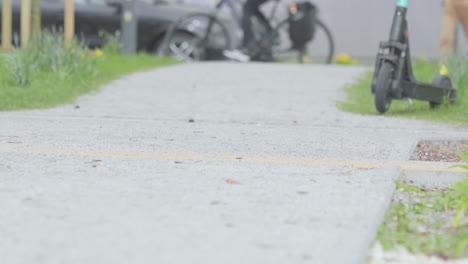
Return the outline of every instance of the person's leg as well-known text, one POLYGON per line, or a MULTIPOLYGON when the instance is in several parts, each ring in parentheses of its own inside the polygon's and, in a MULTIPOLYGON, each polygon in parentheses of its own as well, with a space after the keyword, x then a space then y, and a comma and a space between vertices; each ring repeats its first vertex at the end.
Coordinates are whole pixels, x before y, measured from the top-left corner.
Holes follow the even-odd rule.
POLYGON ((259 6, 269 0, 247 0, 244 5, 242 19, 241 23, 243 34, 242 46, 240 50, 236 49, 232 50, 224 50, 223 55, 227 58, 234 61, 246 62, 251 60, 249 52, 249 47, 254 41, 254 35, 252 27, 252 17, 257 16, 259 11, 259 6))
MULTIPOLYGON (((265 27, 269 29, 271 29, 270 21, 268 19, 260 10, 261 9, 257 9, 257 12, 255 12, 254 16, 257 18, 258 22, 262 24, 265 27)), ((266 0, 262 2, 266 2, 266 0)))
POLYGON ((468 0, 457 0, 455 4, 455 8, 458 17, 462 23, 464 27, 465 33, 465 35, 468 39, 468 0))
POLYGON ((445 60, 445 58, 453 52, 454 42, 454 37, 457 23, 459 19, 458 19, 454 4, 454 0, 445 0, 445 5, 443 17, 443 26, 441 42, 440 51, 441 61, 445 60))
POLYGON ((244 5, 243 10, 243 14, 241 23, 243 32, 243 39, 242 44, 245 49, 254 39, 254 35, 252 27, 252 17, 257 15, 260 6, 268 0, 247 0, 244 5))

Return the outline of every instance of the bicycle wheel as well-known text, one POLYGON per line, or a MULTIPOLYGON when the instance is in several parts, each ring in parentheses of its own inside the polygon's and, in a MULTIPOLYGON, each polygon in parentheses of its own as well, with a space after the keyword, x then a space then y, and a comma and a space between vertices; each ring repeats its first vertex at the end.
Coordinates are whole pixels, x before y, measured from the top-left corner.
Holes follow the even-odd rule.
POLYGON ((232 49, 232 41, 228 29, 215 15, 203 13, 192 13, 182 17, 172 24, 167 31, 161 44, 158 49, 157 54, 161 56, 172 56, 181 61, 192 61, 205 60, 222 59, 222 51, 226 49, 232 49))
POLYGON ((334 39, 332 34, 330 30, 320 19, 316 19, 316 29, 314 39, 308 43, 304 49, 299 50, 299 54, 298 59, 300 63, 304 63, 322 61, 328 64, 332 63, 334 54, 335 46, 334 39))

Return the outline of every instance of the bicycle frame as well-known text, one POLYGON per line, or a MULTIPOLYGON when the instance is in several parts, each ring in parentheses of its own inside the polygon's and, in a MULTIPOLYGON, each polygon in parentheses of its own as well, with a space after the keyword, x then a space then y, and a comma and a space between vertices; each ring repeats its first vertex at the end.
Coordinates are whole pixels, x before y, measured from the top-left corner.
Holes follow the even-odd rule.
POLYGON ((218 10, 222 8, 224 4, 226 4, 230 10, 230 12, 231 14, 238 23, 240 26, 241 22, 241 14, 238 13, 236 9, 235 4, 232 2, 235 0, 222 0, 218 2, 215 7, 215 10, 218 10))
MULTIPOLYGON (((205 58, 207 51, 214 51, 210 54, 218 54, 220 50, 231 50, 237 48, 238 43, 234 43, 233 39, 235 32, 229 30, 223 21, 219 11, 224 6, 230 9, 229 15, 235 20, 234 24, 241 26, 242 18, 235 0, 220 0, 216 5, 212 12, 195 12, 181 17, 169 27, 158 49, 158 54, 163 55, 168 55, 171 53, 180 54, 182 59, 191 60, 190 54, 194 49, 199 50, 197 58, 205 58), (221 47, 210 50, 205 48, 211 43, 210 35, 216 24, 216 31, 221 33, 225 40, 225 44, 221 47), (180 43, 185 45, 182 49, 176 47, 177 43, 170 42, 177 32, 178 33, 184 33, 193 34, 194 42, 184 41, 180 43), (198 27, 204 32, 199 32, 193 29, 188 28, 186 24, 193 25, 194 28, 198 27), (195 25, 192 21, 196 21, 202 19, 208 23, 198 23, 195 25)), ((258 37, 253 41, 257 42, 249 48, 247 52, 252 60, 268 61, 274 59, 274 46, 279 30, 293 19, 297 19, 299 16, 290 16, 282 21, 271 23, 271 19, 275 14, 280 0, 276 0, 269 18, 264 16, 264 21, 258 20, 264 30, 261 31, 263 37, 258 37)), ((332 35, 330 31, 324 23, 317 19, 316 23, 323 31, 328 42, 328 51, 326 55, 326 62, 331 63, 334 50, 334 44, 332 35)), ((302 54, 303 50, 296 50, 303 58, 302 54)), ((259 31, 254 30, 254 32, 259 33, 259 31)), ((302 13, 298 12, 298 15, 302 13)))
MULTIPOLYGON (((242 17, 239 13, 235 6, 236 5, 232 2, 236 0, 222 0, 216 4, 215 8, 218 10, 222 8, 224 4, 229 7, 230 11, 231 14, 238 23, 240 27, 242 22, 242 17)), ((280 0, 273 0, 276 2, 275 3, 268 17, 264 17, 268 20, 268 25, 270 29, 273 28, 269 22, 270 21, 272 21, 276 14, 279 4, 280 0)), ((266 21, 261 21, 264 22, 266 21)))
MULTIPOLYGON (((257 17, 259 22, 266 30, 266 35, 260 40, 255 40, 259 45, 253 45, 250 51, 251 55, 255 57, 257 55, 262 52, 266 50, 265 47, 269 45, 275 38, 278 34, 278 30, 286 24, 289 20, 289 18, 279 22, 276 26, 271 25, 271 21, 274 17, 276 13, 280 0, 275 0, 275 4, 268 18, 263 14, 257 17)), ((237 22, 240 27, 242 27, 242 20, 241 16, 237 11, 234 3, 232 2, 236 0, 222 0, 215 5, 216 10, 220 10, 225 4, 230 10, 231 14, 237 22)), ((211 31, 212 20, 208 25, 207 31, 211 31)), ((202 41, 203 44, 206 40, 207 36, 202 41)))
MULTIPOLYGON (((233 17, 237 22, 240 27, 242 26, 242 15, 240 14, 236 8, 236 6, 233 2, 237 0, 221 0, 221 1, 217 3, 215 7, 217 11, 218 10, 221 9, 224 5, 225 4, 230 10, 230 12, 233 17)), ((273 30, 275 28, 271 23, 276 15, 277 10, 280 2, 282 0, 274 0, 275 3, 269 16, 262 14, 263 17, 258 17, 260 23, 269 31, 273 30)), ((277 24, 283 23, 283 21, 282 21, 277 24)))

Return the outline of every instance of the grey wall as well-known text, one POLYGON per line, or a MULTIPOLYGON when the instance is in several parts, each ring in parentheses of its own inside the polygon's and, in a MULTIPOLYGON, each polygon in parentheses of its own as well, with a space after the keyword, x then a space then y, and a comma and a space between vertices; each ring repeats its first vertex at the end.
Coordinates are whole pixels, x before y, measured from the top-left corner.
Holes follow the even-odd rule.
MULTIPOLYGON (((379 40, 387 39, 395 7, 397 1, 389 0, 369 0, 365 1, 361 0, 320 0, 315 2, 321 7, 323 19, 329 23, 335 35, 337 42, 337 50, 351 54, 359 57, 373 57, 376 51, 379 40)), ((410 2, 408 17, 410 34, 410 38, 413 56, 417 57, 421 56, 429 58, 437 58, 439 49, 443 8, 441 0, 414 0, 410 2)), ((460 35, 460 39, 463 39, 463 35, 460 35)))

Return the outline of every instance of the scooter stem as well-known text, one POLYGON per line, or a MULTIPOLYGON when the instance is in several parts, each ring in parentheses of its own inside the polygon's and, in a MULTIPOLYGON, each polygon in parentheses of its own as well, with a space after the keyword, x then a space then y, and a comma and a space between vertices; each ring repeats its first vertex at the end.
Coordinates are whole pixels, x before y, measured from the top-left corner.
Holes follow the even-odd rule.
POLYGON ((399 0, 397 6, 407 8, 408 6, 408 4, 409 0, 399 0))

